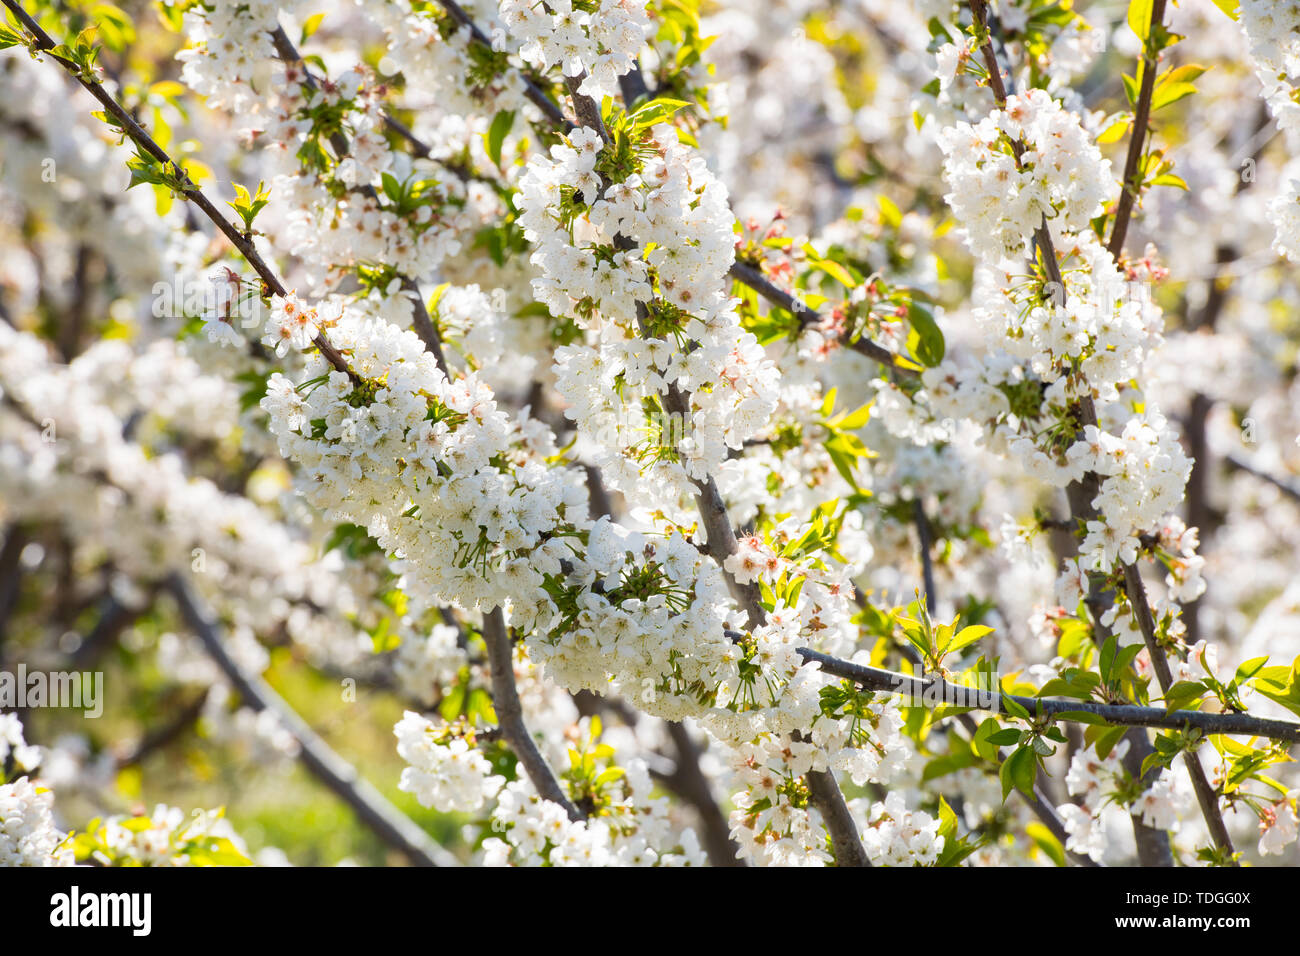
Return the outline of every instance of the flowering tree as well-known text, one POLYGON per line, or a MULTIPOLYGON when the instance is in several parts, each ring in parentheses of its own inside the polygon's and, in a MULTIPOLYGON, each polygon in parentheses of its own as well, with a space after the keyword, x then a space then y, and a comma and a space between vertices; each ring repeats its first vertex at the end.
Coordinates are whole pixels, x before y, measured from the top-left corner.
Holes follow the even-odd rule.
MULTIPOLYGON (((144 793, 183 805, 195 791, 139 772, 185 754, 237 754, 245 778, 274 779, 298 765, 345 803, 376 845, 421 865, 1232 865, 1296 857, 1297 785, 1287 752, 1300 738, 1300 589, 1292 578, 1300 487, 1295 250, 1300 249, 1300 171, 1283 168, 1300 143, 1300 5, 1266 0, 791 2, 664 0, 248 0, 114 5, 3 0, 0 309, 0 664, 51 671, 108 669, 107 722, 60 721, 32 699, 0 719, 0 863, 337 862, 302 839, 281 848, 214 810, 130 812, 144 793), (393 726, 401 767, 370 784, 312 724, 393 726)), ((234 796, 209 776, 204 799, 234 796)))

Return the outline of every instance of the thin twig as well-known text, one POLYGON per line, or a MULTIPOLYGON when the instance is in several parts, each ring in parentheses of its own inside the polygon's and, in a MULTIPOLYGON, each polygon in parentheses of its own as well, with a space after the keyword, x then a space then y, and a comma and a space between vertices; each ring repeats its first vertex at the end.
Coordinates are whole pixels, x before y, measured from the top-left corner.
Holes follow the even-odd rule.
POLYGON ((1224 462, 1234 469, 1241 471, 1274 486, 1293 501, 1300 502, 1300 489, 1293 484, 1279 477, 1257 467, 1237 456, 1229 454, 1224 457, 1224 462))
POLYGON ((115 760, 114 768, 119 771, 127 767, 138 765, 152 754, 171 745, 196 724, 202 714, 208 695, 206 689, 175 710, 166 722, 150 730, 132 747, 115 760))
MULTIPOLYGON (((558 105, 529 78, 521 72, 520 75, 524 85, 525 94, 547 117, 551 122, 561 127, 566 133, 572 126, 564 116, 558 105)), ((438 0, 441 6, 458 22, 469 29, 472 41, 492 50, 492 41, 476 25, 459 4, 453 0, 438 0)))
MULTIPOLYGON (((744 262, 737 260, 730 266, 729 273, 735 280, 748 287, 772 304, 789 312, 797 318, 804 329, 824 321, 822 315, 767 279, 760 270, 744 262)), ((851 331, 846 331, 840 340, 844 346, 886 367, 892 374, 906 378, 916 378, 920 375, 915 369, 898 364, 896 354, 865 337, 854 338, 851 331)))
POLYGON ((1153 0, 1147 38, 1144 47, 1141 83, 1123 175, 1121 194, 1117 205, 1112 233, 1106 248, 1118 262, 1122 252, 1133 208, 1141 188, 1137 182, 1138 167, 1146 147, 1153 93, 1156 78, 1158 54, 1153 52, 1154 47, 1151 33, 1163 25, 1166 0, 1153 0))

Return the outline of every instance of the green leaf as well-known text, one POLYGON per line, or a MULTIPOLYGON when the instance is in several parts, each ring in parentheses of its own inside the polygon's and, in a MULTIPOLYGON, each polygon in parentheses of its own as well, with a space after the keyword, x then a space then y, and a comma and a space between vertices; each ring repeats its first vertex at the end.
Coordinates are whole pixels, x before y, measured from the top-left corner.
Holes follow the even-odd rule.
POLYGON ((313 15, 306 20, 303 25, 300 36, 300 45, 305 44, 309 38, 317 32, 325 15, 324 11, 313 15))
POLYGON ((972 625, 961 629, 942 651, 946 654, 954 654, 979 640, 995 629, 984 625, 972 625))
POLYGON ((1070 697, 1082 700, 1090 700, 1094 689, 1100 686, 1101 680, 1097 675, 1090 672, 1070 668, 1065 671, 1063 676, 1048 681, 1039 689, 1037 697, 1070 697))
POLYGON ((401 185, 394 175, 384 171, 381 175, 382 188, 383 192, 388 199, 395 204, 400 204, 402 200, 404 192, 401 185))
POLYGON ((1003 694, 1001 701, 1003 708, 1013 716, 1028 721, 1032 721, 1031 716, 1024 706, 1006 694, 1003 694))
POLYGON ((1105 759, 1110 754, 1114 747, 1127 731, 1127 727, 1120 726, 1103 729, 1091 726, 1085 733, 1085 742, 1092 743, 1097 754, 1101 759, 1105 759), (1089 737, 1096 731, 1096 736, 1089 741, 1089 737))
POLYGON ((990 737, 1000 731, 1000 725, 996 718, 988 717, 980 724, 972 738, 971 744, 978 756, 990 762, 995 762, 999 759, 997 746, 990 742, 990 737))
POLYGON ((27 41, 24 36, 12 30, 3 24, 0 24, 0 50, 19 45, 27 46, 27 41))
POLYGON ((1028 796, 1033 797, 1033 785, 1036 777, 1037 763, 1033 750, 1029 747, 1021 747, 1003 762, 999 772, 1004 802, 1013 788, 1028 796))
POLYGON ((968 751, 959 751, 951 754, 945 754, 930 761, 926 764, 922 777, 923 783, 973 766, 975 762, 975 755, 968 751))
POLYGON ((96 23, 106 45, 115 52, 121 53, 136 39, 136 33, 132 19, 125 11, 111 3, 98 3, 91 9, 91 16, 96 23))
POLYGON ((1118 637, 1112 632, 1105 640, 1100 651, 1099 670, 1103 683, 1109 683, 1111 669, 1118 645, 1118 637))
POLYGON ((1153 0, 1130 0, 1127 16, 1129 26, 1138 37, 1145 42, 1150 34, 1153 3, 1153 0))
POLYGON ((1122 80, 1128 102, 1131 104, 1136 104, 1138 92, 1138 86, 1137 81, 1133 78, 1124 73, 1122 80))
POLYGON ((1126 114, 1113 122, 1098 135, 1095 143, 1102 145, 1119 141, 1132 124, 1133 120, 1132 116, 1126 114))
POLYGON ((1058 839, 1041 823, 1034 822, 1026 825, 1026 833, 1045 854, 1059 867, 1067 866, 1064 848, 1058 839))
POLYGON ((915 335, 914 343, 909 336, 909 345, 917 359, 929 367, 934 367, 942 363, 945 353, 945 341, 942 333, 930 312, 913 302, 908 307, 908 320, 915 335))
POLYGON ((932 651, 929 640, 925 630, 920 622, 910 619, 900 619, 900 623, 903 629, 905 638, 925 658, 931 657, 932 651))
POLYGON ((1202 697, 1207 689, 1203 682, 1195 681, 1179 681, 1172 685, 1164 696, 1163 701, 1167 710, 1185 710, 1202 697))
POLYGON ((493 164, 499 168, 501 164, 501 152, 505 138, 513 127, 515 116, 515 111, 504 110, 496 113, 485 136, 485 144, 487 153, 493 164))
POLYGON ((1253 687, 1261 694, 1300 716, 1300 681, 1297 681, 1297 670, 1300 665, 1300 657, 1291 668, 1279 666, 1262 668, 1253 680, 1253 687))
POLYGON ((1014 728, 1007 728, 999 731, 988 736, 987 742, 997 747, 1012 746, 1019 744, 1021 740, 1022 731, 1014 728))
POLYGON ((1159 110, 1197 92, 1196 88, 1191 82, 1173 82, 1158 86, 1153 92, 1151 106, 1151 111, 1154 112, 1159 110))
POLYGON ((629 127, 634 130, 643 129, 665 121, 679 110, 692 105, 687 101, 669 98, 659 98, 646 103, 632 112, 627 118, 629 127))
POLYGON ((1264 656, 1253 658, 1242 663, 1237 670, 1234 679, 1237 684, 1241 684, 1253 677, 1261 671, 1267 663, 1269 657, 1265 654, 1264 656))
POLYGON ((846 268, 841 264, 829 259, 822 259, 809 263, 813 269, 821 271, 832 277, 846 288, 851 290, 858 284, 846 268))

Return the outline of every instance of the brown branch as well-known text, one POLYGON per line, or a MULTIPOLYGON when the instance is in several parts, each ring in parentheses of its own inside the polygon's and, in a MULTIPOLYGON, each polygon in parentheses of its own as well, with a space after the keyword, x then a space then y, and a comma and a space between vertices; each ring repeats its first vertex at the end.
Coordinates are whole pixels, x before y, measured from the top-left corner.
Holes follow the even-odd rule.
MULTIPOLYGON (((1006 109, 1007 93, 992 45, 988 22, 988 8, 985 0, 968 0, 976 26, 983 35, 981 50, 989 76, 989 82, 999 109, 1006 109)), ((1133 822, 1140 861, 1148 866, 1173 866, 1167 834, 1151 831, 1134 815, 1133 822)), ((1045 214, 1032 237, 1047 280, 1064 295, 1065 287, 1045 214)), ((1080 481, 1071 483, 1067 490, 1072 516, 1078 521, 1085 521, 1097 515, 1092 505, 1100 487, 1100 477, 1090 472, 1080 481)), ((1098 623, 1107 603, 1099 584, 1099 576, 1091 575, 1087 604, 1098 623)), ((1078 400, 1076 408, 1081 426, 1098 425, 1095 405, 1091 395, 1084 395, 1078 400)), ((1150 741, 1142 734, 1133 736, 1133 756, 1143 759, 1151 749, 1150 741)), ((1025 145, 1018 140, 1012 140, 1011 145, 1017 166, 1021 165, 1025 145)))
MULTIPOLYGON (((1167 658, 1159 643, 1144 586, 1138 569, 1133 565, 1126 565, 1124 569, 1125 587, 1146 645, 1161 692, 1166 696, 1174 681, 1167 658)), ((1217 848, 1231 859, 1235 852, 1218 804, 1217 796, 1209 783, 1196 751, 1190 748, 1183 753, 1184 761, 1192 781, 1198 803, 1217 848)))
MULTIPOLYGON (((35 39, 35 47, 58 63, 111 114, 139 148, 161 163, 170 165, 184 176, 183 170, 103 87, 98 81, 82 77, 76 64, 50 52, 57 44, 25 11, 16 0, 0 0, 35 39)), ((218 228, 257 273, 270 293, 282 297, 288 294, 277 277, 254 247, 251 237, 241 233, 186 176, 181 192, 190 201, 218 228)), ((312 342, 334 368, 347 374, 357 383, 360 379, 337 350, 321 332, 312 342)))
MULTIPOLYGON (((730 275, 737 281, 748 287, 772 304, 789 312, 799 320, 802 330, 825 321, 822 315, 767 279, 758 268, 736 259, 729 270, 730 275)), ((852 332, 845 332, 840 341, 842 345, 884 366, 894 375, 907 378, 916 378, 920 375, 915 369, 897 364, 897 355, 869 339, 861 337, 854 338, 852 332)))
POLYGON ((3 546, 0 550, 0 660, 4 659, 2 649, 7 636, 9 617, 17 604, 21 589, 22 574, 21 555, 29 540, 25 529, 16 521, 6 526, 3 546))
POLYGON ((703 846, 713 866, 738 867, 746 865, 739 858, 739 845, 730 837, 730 827, 718 804, 708 780, 700 769, 701 748, 684 724, 678 721, 667 721, 667 729, 677 755, 672 774, 659 775, 660 781, 679 795, 696 810, 702 826, 703 846))
POLYGON ((1223 460, 1227 465, 1272 485, 1293 501, 1300 502, 1300 488, 1282 478, 1260 469, 1241 458, 1234 455, 1226 455, 1223 460))
POLYGON ((1158 55, 1155 51, 1152 33, 1163 25, 1166 0, 1153 0, 1147 38, 1144 45, 1141 83, 1123 175, 1121 195, 1117 205, 1112 233, 1106 248, 1118 262, 1122 252, 1133 208, 1141 188, 1137 181, 1138 167, 1146 148, 1153 92, 1156 78, 1158 55))
MULTIPOLYGON (((898 673, 837 658, 809 648, 798 648, 797 652, 806 664, 816 663, 823 673, 857 682, 866 690, 902 695, 932 707, 939 704, 976 709, 999 709, 1002 700, 1013 701, 1034 716, 1087 724, 1093 722, 1079 715, 1098 716, 1114 726, 1184 730, 1195 727, 1205 734, 1226 734, 1263 737, 1300 744, 1300 724, 1235 713, 1217 713, 1181 710, 1171 711, 1158 707, 1129 704, 1105 704, 1067 698, 1037 697, 983 691, 949 682, 939 677, 928 678, 898 673), (996 703, 987 701, 987 695, 996 695, 996 703)), ((744 636, 730 631, 733 640, 744 636)))
POLYGON ((493 707, 496 713, 501 737, 513 751, 540 797, 562 806, 572 822, 581 821, 585 817, 572 802, 537 747, 536 743, 526 725, 515 681, 512 644, 502 610, 498 607, 484 615, 483 632, 491 675, 493 707))
POLYGON ((150 730, 132 747, 115 760, 115 769, 119 770, 142 763, 150 755, 167 747, 176 741, 195 725, 202 714, 208 695, 206 689, 176 710, 168 721, 150 730))
POLYGON ((247 706, 258 712, 272 711, 298 743, 300 760, 307 769, 350 807, 362 822, 390 847, 400 852, 417 866, 458 866, 458 862, 449 852, 437 845, 423 829, 402 813, 359 774, 355 768, 330 748, 261 676, 245 672, 230 654, 210 617, 199 605, 183 576, 174 572, 167 577, 164 585, 176 602, 187 625, 199 638, 208 653, 247 706))

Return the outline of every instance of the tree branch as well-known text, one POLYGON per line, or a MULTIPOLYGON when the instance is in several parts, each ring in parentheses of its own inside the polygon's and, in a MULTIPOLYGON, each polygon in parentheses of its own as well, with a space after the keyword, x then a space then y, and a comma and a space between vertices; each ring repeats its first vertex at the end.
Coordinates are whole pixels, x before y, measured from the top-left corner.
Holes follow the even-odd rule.
MULTIPOLYGON (((1138 569, 1133 565, 1126 565, 1124 569, 1126 590, 1144 639, 1162 694, 1166 694, 1174 682, 1164 650, 1159 644, 1145 589, 1138 569)), ((1200 808, 1217 848, 1231 858, 1235 852, 1218 804, 1218 799, 1206 776, 1196 750, 1184 750, 1183 758, 1192 781, 1200 808)), ((1238 865, 1234 858, 1233 865, 1238 865)))
MULTIPOLYGON (((35 47, 58 63, 112 115, 138 147, 163 164, 168 164, 183 174, 181 167, 149 135, 136 121, 103 87, 97 80, 88 80, 81 77, 75 64, 50 52, 56 45, 53 39, 30 17, 16 0, 0 0, 35 39, 35 47)), ((271 293, 282 297, 287 295, 285 288, 257 251, 250 237, 241 234, 187 177, 181 193, 205 214, 248 262, 271 293)), ((357 383, 360 379, 337 350, 321 332, 312 342, 334 368, 347 374, 357 383)))
POLYGON ((739 858, 739 847, 730 835, 730 828, 714 796, 712 788, 700 768, 701 747, 681 721, 665 721, 676 752, 673 774, 661 776, 661 782, 677 793, 696 810, 701 822, 704 847, 713 866, 738 867, 746 865, 739 858))
POLYGON ((1106 248, 1117 262, 1120 258, 1134 205, 1140 190, 1136 180, 1139 164, 1146 147, 1153 93, 1156 76, 1158 55, 1154 54, 1150 32, 1162 26, 1167 0, 1153 0, 1148 30, 1148 38, 1144 45, 1141 83, 1123 175, 1121 195, 1117 205, 1112 233, 1106 248))
POLYGON ((345 760, 332 750, 270 686, 261 676, 246 673, 231 656, 207 613, 201 609, 194 594, 179 573, 174 572, 167 577, 164 585, 176 602, 186 623, 202 642, 208 653, 247 705, 256 711, 271 711, 296 739, 300 749, 300 760, 309 771, 347 804, 367 826, 389 846, 399 851, 413 863, 422 866, 459 866, 458 860, 433 841, 425 831, 393 806, 345 760))
MULTIPOLYGON (((530 79, 520 71, 520 75, 524 85, 526 96, 555 124, 567 132, 572 126, 564 116, 558 105, 552 100, 530 79)), ((441 6, 458 22, 469 29, 472 41, 492 50, 492 42, 478 27, 455 0, 438 0, 441 6)))
MULTIPOLYGON (((730 275, 737 281, 748 287, 772 304, 789 312, 797 318, 804 329, 822 322, 823 315, 801 302, 766 278, 759 269, 736 259, 729 269, 730 275)), ((906 378, 919 378, 919 373, 915 369, 898 364, 894 353, 872 341, 861 337, 854 339, 851 333, 847 332, 839 339, 844 346, 884 366, 894 375, 906 378)))
MULTIPOLYGON (((1171 711, 1158 707, 1124 704, 1105 704, 1065 698, 1043 698, 989 692, 952 683, 941 678, 926 679, 851 662, 807 648, 797 648, 805 663, 817 663, 823 673, 857 682, 865 689, 903 695, 918 701, 984 710, 995 709, 981 704, 979 698, 982 694, 997 693, 998 701, 1010 700, 1023 707, 1032 715, 1080 723, 1091 722, 1078 715, 1087 714, 1102 718, 1112 725, 1175 730, 1198 729, 1205 734, 1226 734, 1254 736, 1289 742, 1300 742, 1300 724, 1233 713, 1215 713, 1183 710, 1171 711)), ((736 640, 743 636, 730 631, 736 640)))
POLYGON ((483 616, 483 636, 486 646, 491 676, 493 704, 501 737, 512 749, 539 795, 564 808, 570 820, 575 822, 583 820, 584 816, 568 797, 538 748, 526 725, 514 677, 513 649, 501 609, 497 607, 483 616))
POLYGON ((1293 501, 1300 502, 1300 488, 1281 478, 1260 469, 1241 458, 1233 455, 1224 456, 1225 463, 1235 469, 1251 475, 1275 487, 1293 501))
MULTIPOLYGON (((984 35, 981 50, 989 75, 989 82, 999 109, 1006 109, 1007 93, 993 48, 988 23, 988 8, 986 0, 968 0, 976 24, 984 35)), ((1135 815, 1133 822, 1141 863, 1153 866, 1172 866, 1172 859, 1167 834, 1151 832, 1135 815)), ((1089 473, 1080 481, 1071 483, 1067 490, 1072 516, 1078 521, 1085 522, 1096 515, 1093 505, 1101 482, 1097 474, 1089 473)), ((1065 287, 1045 214, 1032 237, 1048 281, 1064 295, 1065 287)), ((1094 401, 1090 394, 1084 394, 1076 404, 1081 427, 1098 424, 1094 401)), ((1098 621, 1104 608, 1105 596, 1100 593, 1097 575, 1090 577, 1090 589, 1086 603, 1098 621)), ((1134 735, 1134 758, 1143 758, 1153 749, 1145 735, 1134 735)), ((1025 146, 1018 140, 1011 140, 1011 146, 1018 168, 1022 161, 1025 146)))

